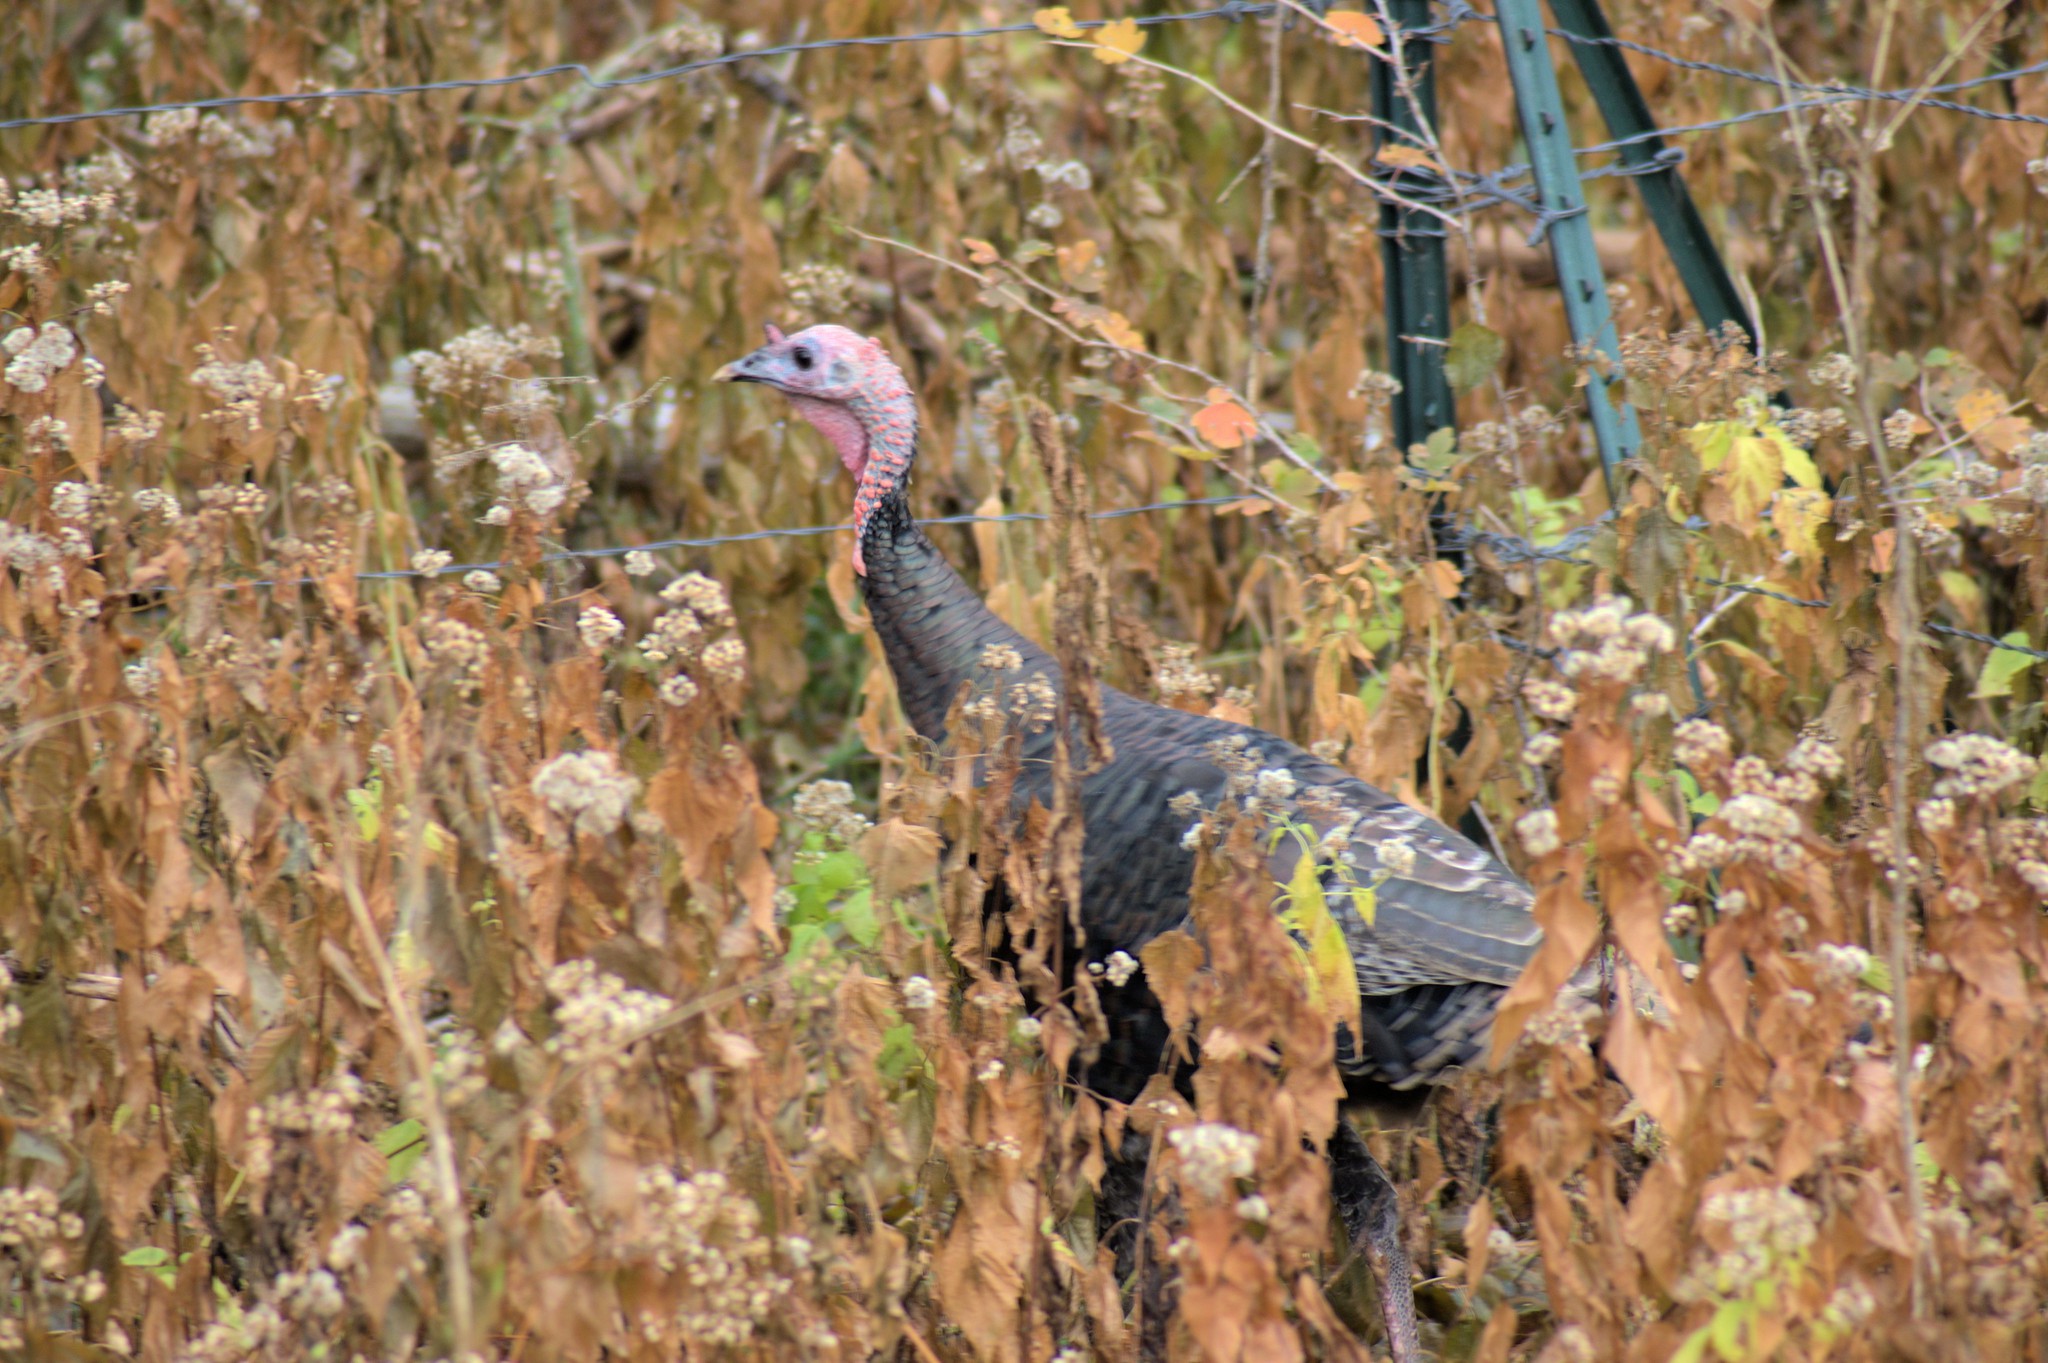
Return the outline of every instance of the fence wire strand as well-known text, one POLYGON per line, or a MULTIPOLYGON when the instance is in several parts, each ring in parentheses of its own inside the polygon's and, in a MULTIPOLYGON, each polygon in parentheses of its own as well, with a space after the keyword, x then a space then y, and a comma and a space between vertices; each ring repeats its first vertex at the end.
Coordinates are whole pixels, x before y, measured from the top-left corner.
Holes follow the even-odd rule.
MULTIPOLYGON (((707 537, 679 537, 642 543, 550 551, 540 556, 541 563, 579 562, 622 557, 632 553, 710 548, 782 538, 805 538, 854 530, 851 522, 797 527, 779 527, 707 537)), ((1611 518, 1603 518, 1565 533, 1554 545, 1538 545, 1513 535, 1465 527, 1449 540, 1461 548, 1485 547, 1504 564, 1558 563, 1584 567, 1596 566, 1579 552, 1611 518)), ((1090 519, 1105 521, 1170 511, 1228 506, 1255 499, 1240 494, 1165 501, 1092 512, 1090 519)), ((416 569, 370 570, 349 575, 356 581, 427 580, 475 571, 492 571, 509 566, 506 560, 452 563, 427 573, 416 569)), ((1697 580, 1719 589, 1767 598, 1803 608, 1831 609, 1836 603, 1822 598, 1803 598, 1760 586, 1702 575, 1697 580)), ((1048 513, 1020 511, 990 515, 971 513, 916 519, 921 527, 1045 522, 1048 513)), ((1928 622, 1925 627, 1929 633, 1980 643, 1994 649, 2048 660, 2048 652, 1963 628, 1928 622)), ((324 581, 318 576, 218 583, 219 590, 308 586, 324 581)))
MULTIPOLYGON (((747 50, 621 77, 599 77, 584 63, 562 63, 504 75, 380 86, 229 96, 0 119, 0 131, 192 110, 199 111, 245 106, 327 102, 500 88, 573 74, 588 90, 603 91, 667 80, 750 61, 825 50, 963 40, 1040 32, 1035 22, 1022 22, 973 28, 824 39, 747 50)), ((1581 156, 1614 151, 1656 137, 1715 131, 1755 120, 1844 102, 1886 102, 1916 104, 1990 121, 2048 125, 2048 116, 1991 109, 1938 97, 2048 73, 2048 61, 1944 84, 1883 90, 1842 83, 1787 82, 1772 73, 1681 56, 1653 46, 1614 36, 1588 36, 1549 27, 1545 32, 1574 45, 1615 47, 1679 69, 1726 77, 1814 96, 1707 122, 1670 127, 1632 137, 1575 148, 1581 156)), ((1278 6, 1270 0, 1231 0, 1202 10, 1131 17, 1139 27, 1155 27, 1222 18, 1234 21, 1269 16, 1278 6)), ((1441 43, 1464 22, 1498 24, 1498 18, 1452 0, 1446 22, 1406 31, 1404 37, 1441 43)), ((1085 30, 1105 27, 1110 20, 1078 20, 1075 26, 1085 30)))

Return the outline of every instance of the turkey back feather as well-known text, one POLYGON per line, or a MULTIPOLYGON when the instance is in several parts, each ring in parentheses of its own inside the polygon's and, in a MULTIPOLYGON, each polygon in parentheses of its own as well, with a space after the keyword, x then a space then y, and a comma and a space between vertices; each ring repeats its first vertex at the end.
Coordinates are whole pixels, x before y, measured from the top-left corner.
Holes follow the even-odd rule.
MULTIPOLYGON (((1188 923, 1195 854, 1183 838, 1200 815, 1175 798, 1192 792, 1202 811, 1245 796, 1248 777, 1265 812, 1281 815, 1319 841, 1330 908, 1349 944, 1361 993, 1363 1038, 1338 1036, 1339 1067, 1356 1079, 1401 1089, 1439 1080, 1483 1051, 1496 1002, 1541 941, 1527 887, 1485 852, 1451 830, 1300 747, 1258 729, 1152 704, 1103 686, 1103 717, 1115 757, 1082 781, 1084 961, 1099 962, 1188 923), (1346 888, 1376 883, 1375 912, 1369 924, 1346 888), (1382 858, 1382 847, 1398 839, 1412 856, 1382 858)), ((865 596, 913 728, 936 745, 946 742, 946 717, 964 685, 986 694, 998 680, 983 663, 993 645, 1013 650, 1016 664, 1000 678, 1010 695, 1039 677, 1057 691, 1061 673, 1053 658, 992 613, 914 523, 899 490, 873 512, 864 538, 865 596)), ((1157 1068, 1164 1027, 1117 1026, 1158 1012, 1148 992, 1136 980, 1105 1001, 1119 1045, 1090 1075, 1090 1084, 1114 1098, 1157 1068)), ((1042 723, 1024 737, 1014 799, 1019 810, 1052 799, 1051 726, 1042 723)), ((1297 838, 1282 837, 1269 860, 1276 886, 1287 884, 1304 849, 1297 838)))

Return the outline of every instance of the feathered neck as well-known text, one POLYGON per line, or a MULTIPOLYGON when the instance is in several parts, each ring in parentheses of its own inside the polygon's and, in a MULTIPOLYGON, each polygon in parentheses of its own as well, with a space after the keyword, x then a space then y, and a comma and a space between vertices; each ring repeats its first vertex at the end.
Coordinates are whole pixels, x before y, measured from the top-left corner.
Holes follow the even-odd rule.
POLYGON ((916 402, 900 370, 882 355, 854 396, 844 401, 829 401, 791 394, 794 409, 827 438, 857 482, 854 504, 856 541, 852 565, 858 575, 867 576, 865 549, 875 514, 889 496, 901 497, 916 453, 918 428, 916 402))
POLYGON ((980 596, 961 578, 913 518, 900 481, 878 496, 864 521, 856 565, 871 621, 884 647, 906 717, 919 734, 936 744, 946 741, 945 719, 964 681, 988 682, 982 660, 990 644, 1007 644, 1023 664, 1014 681, 1022 683, 1036 675, 1057 683, 1058 665, 1038 647, 990 611, 980 596))

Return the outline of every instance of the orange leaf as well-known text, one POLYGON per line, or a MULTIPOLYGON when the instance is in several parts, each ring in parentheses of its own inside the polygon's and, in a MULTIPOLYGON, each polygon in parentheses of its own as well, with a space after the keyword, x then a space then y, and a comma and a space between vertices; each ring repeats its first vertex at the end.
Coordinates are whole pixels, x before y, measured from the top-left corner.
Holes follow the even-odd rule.
POLYGON ((973 238, 963 238, 962 242, 968 248, 970 261, 981 266, 997 263, 1000 257, 993 245, 985 240, 973 238))
POLYGON ((1359 12, 1338 10, 1327 13, 1324 17, 1325 24, 1335 32, 1332 39, 1336 46, 1378 49, 1384 47, 1384 33, 1375 18, 1359 12))
POLYGON ((1373 159, 1378 163, 1395 167, 1437 169, 1437 164, 1433 158, 1419 148, 1403 145, 1390 145, 1379 150, 1373 159))
POLYGON ((1448 561, 1439 559, 1428 564, 1428 571, 1432 587, 1443 600, 1452 600, 1458 595, 1463 575, 1460 569, 1448 561))
POLYGON ((1973 431, 1990 423, 2002 415, 2007 404, 2004 396, 1993 389, 1977 389, 1956 402, 1956 415, 1967 431, 1973 431))
POLYGON ((1079 39, 1085 34, 1074 22, 1066 6, 1055 6, 1038 10, 1033 14, 1032 21, 1039 30, 1049 36, 1068 39, 1079 39))
POLYGON ((2010 454, 2033 432, 2025 419, 2007 414, 2009 404, 2003 394, 1991 389, 1979 389, 1957 401, 1957 416, 1978 448, 1987 454, 2010 454))
POLYGON ((1194 428, 1204 441, 1219 449, 1235 449, 1257 434, 1257 422, 1250 412, 1234 400, 1226 389, 1214 387, 1207 394, 1208 405, 1196 413, 1192 420, 1194 428))
POLYGON ((1146 36, 1130 17, 1106 25, 1096 33, 1093 54, 1097 61, 1110 65, 1120 64, 1136 54, 1145 43, 1146 36))

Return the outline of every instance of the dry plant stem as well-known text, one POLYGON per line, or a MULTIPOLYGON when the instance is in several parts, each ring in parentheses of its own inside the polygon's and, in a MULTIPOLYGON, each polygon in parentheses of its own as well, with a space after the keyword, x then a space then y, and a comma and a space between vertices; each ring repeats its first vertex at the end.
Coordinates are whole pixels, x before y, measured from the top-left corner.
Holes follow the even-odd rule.
POLYGON ((1247 317, 1247 355, 1244 391, 1255 403, 1259 397, 1262 350, 1262 314, 1272 284, 1272 244, 1277 190, 1276 141, 1272 126, 1277 126, 1282 92, 1282 13, 1277 8, 1268 18, 1268 84, 1267 127, 1260 150, 1261 189, 1259 230, 1256 238, 1253 293, 1247 317))
POLYGON ((595 368, 585 305, 585 283, 576 236, 573 201, 568 190, 569 162, 564 138, 558 134, 549 140, 548 155, 549 172, 553 179, 552 223, 565 290, 564 307, 568 346, 567 359, 574 372, 580 375, 594 374, 595 368))
MULTIPOLYGON (((784 110, 778 105, 772 107, 757 153, 753 189, 757 197, 765 193, 775 145, 781 133, 784 110)), ((802 53, 791 52, 781 64, 778 78, 786 87, 793 77, 802 53)), ((793 33, 792 42, 801 43, 807 39, 812 18, 807 14, 799 18, 793 33)))
POLYGON ((364 951, 371 958, 404 1054, 418 1084, 436 1187, 433 1204, 446 1244, 453 1358, 465 1359, 473 1349, 476 1336, 470 1257, 470 1232, 448 1118, 433 1067, 432 1055, 416 1008, 406 996, 362 893, 354 847, 345 838, 336 840, 338 880, 364 951))

